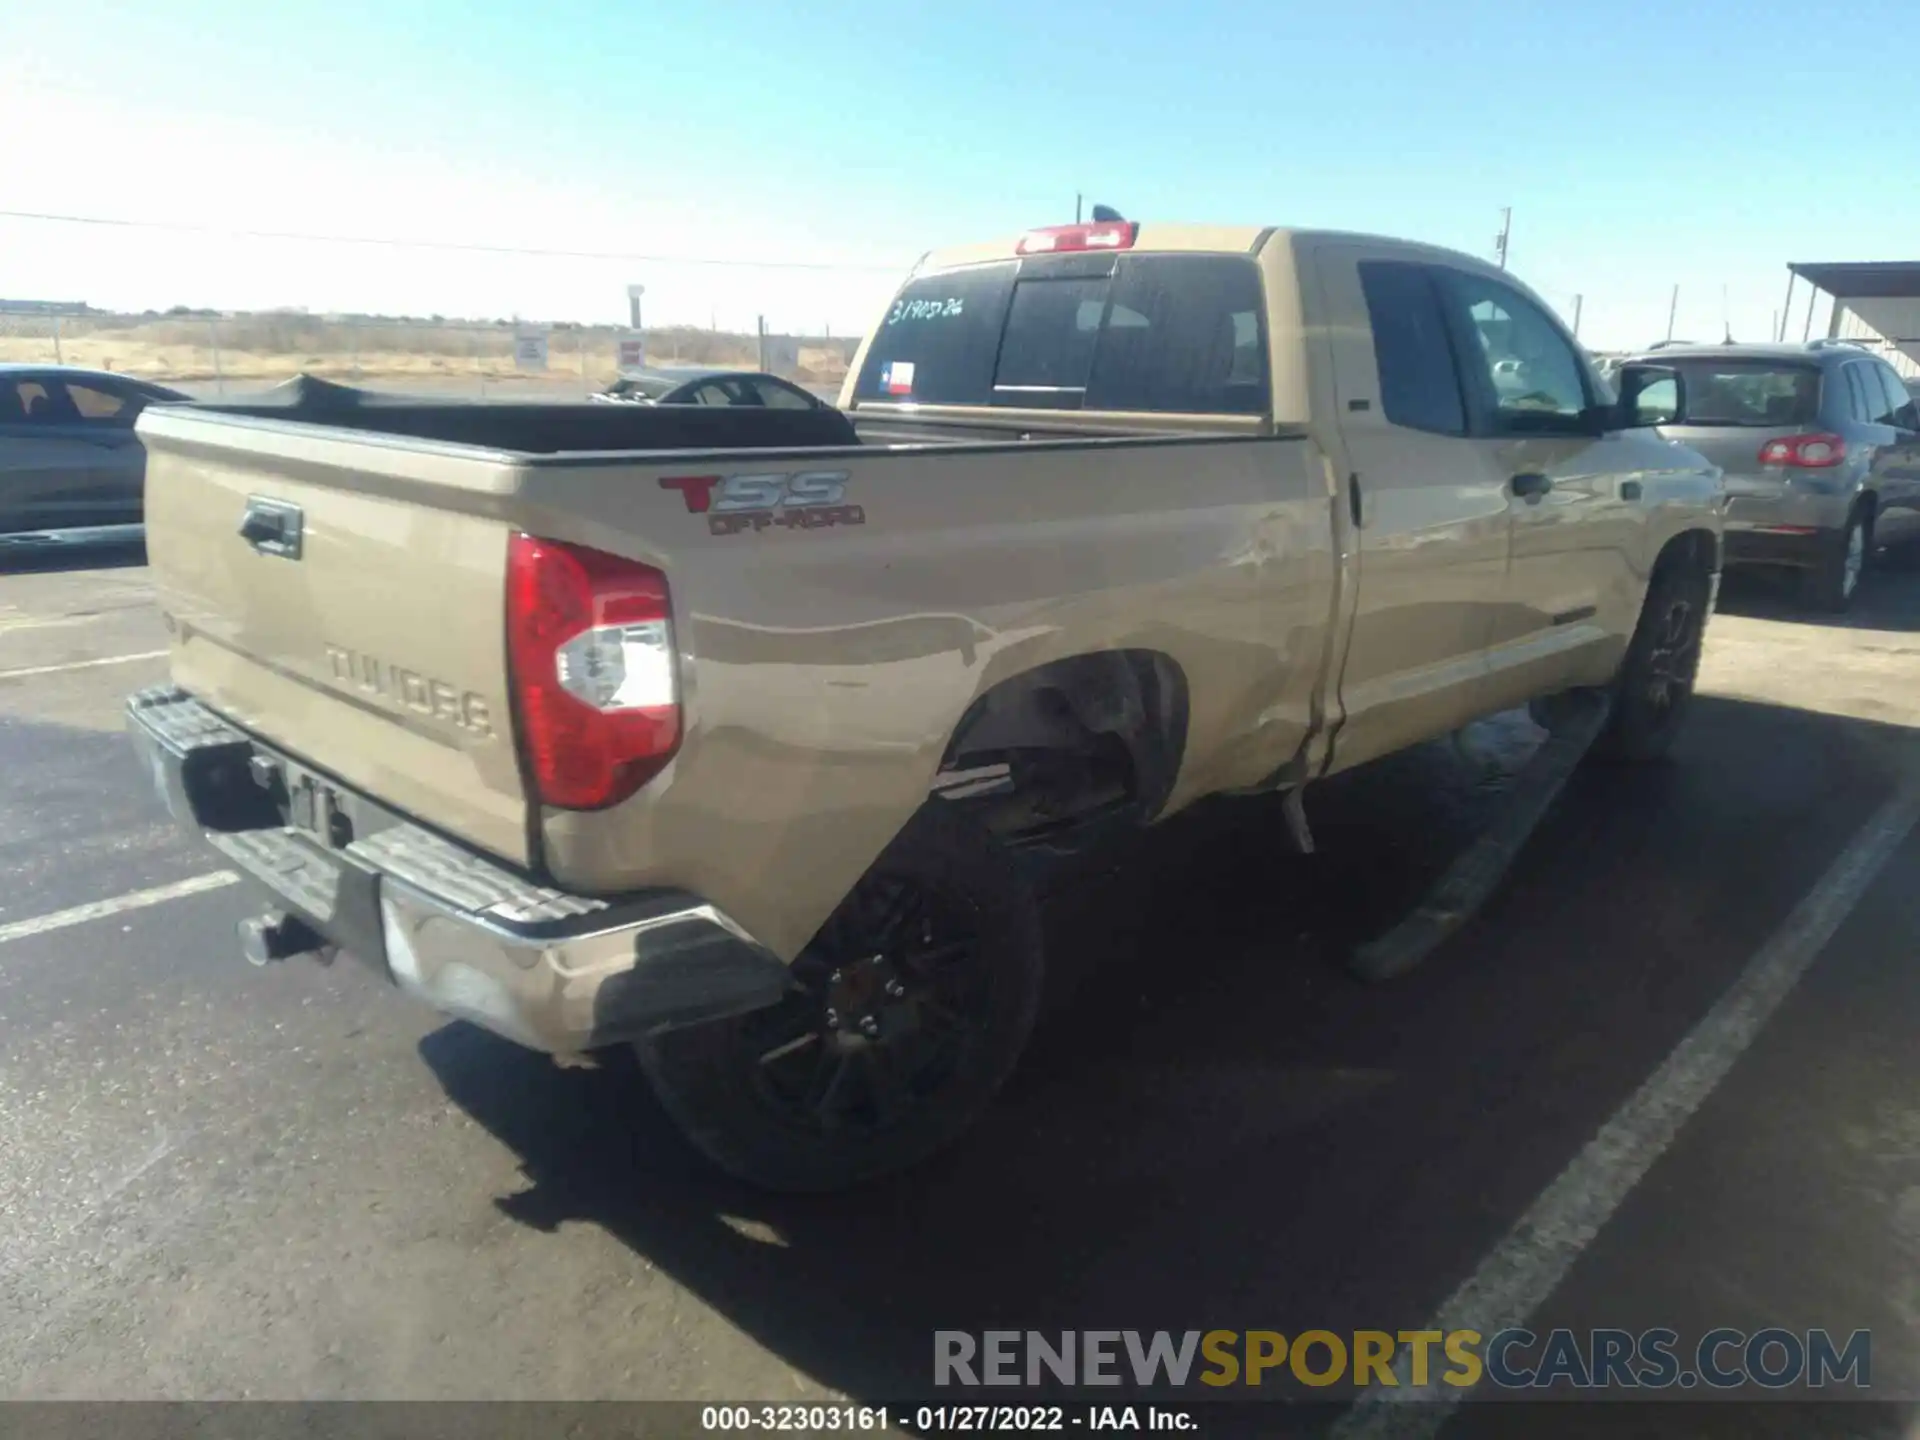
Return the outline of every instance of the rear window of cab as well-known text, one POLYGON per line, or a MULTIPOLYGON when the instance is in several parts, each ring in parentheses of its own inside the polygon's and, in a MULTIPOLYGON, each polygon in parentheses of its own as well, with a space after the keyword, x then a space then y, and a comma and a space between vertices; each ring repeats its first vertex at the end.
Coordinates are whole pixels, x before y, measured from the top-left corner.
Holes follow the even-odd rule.
POLYGON ((914 278, 901 290, 880 321, 855 388, 855 401, 1200 414, 1261 414, 1269 406, 1261 276, 1250 257, 1182 254, 1027 259, 997 263, 914 278))

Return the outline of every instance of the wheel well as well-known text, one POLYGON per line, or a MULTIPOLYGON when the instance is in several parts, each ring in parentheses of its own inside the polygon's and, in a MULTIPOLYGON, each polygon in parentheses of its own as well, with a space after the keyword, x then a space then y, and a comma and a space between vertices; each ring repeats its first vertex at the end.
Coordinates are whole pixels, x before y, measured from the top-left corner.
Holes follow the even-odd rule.
POLYGON ((978 697, 964 714, 947 747, 933 789, 946 800, 967 804, 987 827, 1005 838, 1047 832, 1099 817, 1146 822, 1164 806, 1177 776, 1186 740, 1188 701, 1184 674, 1170 657, 1151 650, 1118 650, 1063 658, 1009 677, 978 697))
POLYGON ((1717 546, 1712 532, 1702 529, 1693 529, 1676 534, 1663 547, 1653 569, 1656 574, 1678 567, 1698 569, 1702 573, 1711 575, 1717 568, 1717 546))

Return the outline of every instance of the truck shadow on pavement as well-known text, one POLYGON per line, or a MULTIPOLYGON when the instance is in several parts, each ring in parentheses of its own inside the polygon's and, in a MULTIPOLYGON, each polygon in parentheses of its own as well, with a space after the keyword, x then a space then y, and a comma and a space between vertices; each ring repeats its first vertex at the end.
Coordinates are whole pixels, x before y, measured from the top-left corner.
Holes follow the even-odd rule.
POLYGON ((1320 787, 1311 803, 1321 854, 1290 855, 1278 806, 1262 801, 1218 805, 1155 831, 1122 874, 1053 904, 1054 945, 1085 978, 1045 1023, 1009 1089, 974 1133, 918 1171, 850 1193, 819 1197, 770 1196, 722 1178, 681 1141, 625 1052, 595 1070, 568 1070, 459 1024, 434 1032, 421 1049, 451 1098, 519 1157, 527 1188, 498 1202, 504 1214, 542 1231, 577 1222, 601 1226, 790 1365, 832 1390, 877 1402, 932 1394, 934 1330, 1410 1328, 1419 1325, 1593 1131, 1696 1021, 1885 795, 1914 732, 1803 711, 1702 696, 1674 764, 1629 773, 1590 768, 1577 775, 1490 907, 1420 970, 1378 988, 1352 981, 1336 963, 1345 946, 1388 925, 1482 819, 1499 787, 1482 751, 1437 745, 1320 787))
POLYGON ((1920 631, 1920 565, 1907 556, 1881 558, 1866 574, 1851 608, 1842 614, 1827 613, 1811 607, 1800 598, 1794 575, 1749 569, 1728 570, 1723 577, 1717 611, 1727 614, 1788 623, 1857 630, 1901 632, 1920 631))

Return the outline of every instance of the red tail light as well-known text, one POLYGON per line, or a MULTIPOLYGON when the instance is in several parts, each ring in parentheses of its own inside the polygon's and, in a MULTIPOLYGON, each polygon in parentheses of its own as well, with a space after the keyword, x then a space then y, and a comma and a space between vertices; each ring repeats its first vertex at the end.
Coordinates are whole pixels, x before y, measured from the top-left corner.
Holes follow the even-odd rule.
POLYGON ((1018 243, 1016 249, 1018 255, 1129 249, 1136 241, 1138 225, 1134 222, 1117 221, 1052 227, 1029 231, 1018 243))
POLYGON ((510 541, 507 582, 507 634, 521 739, 537 799, 556 808, 586 810, 606 808, 630 796, 662 769, 677 749, 681 733, 667 577, 649 566, 584 547, 517 534, 510 541))
POLYGON ((1758 461, 1764 465, 1777 465, 1798 468, 1829 468, 1839 465, 1846 458, 1845 440, 1839 435, 1827 433, 1810 433, 1779 438, 1766 443, 1759 452, 1758 461))

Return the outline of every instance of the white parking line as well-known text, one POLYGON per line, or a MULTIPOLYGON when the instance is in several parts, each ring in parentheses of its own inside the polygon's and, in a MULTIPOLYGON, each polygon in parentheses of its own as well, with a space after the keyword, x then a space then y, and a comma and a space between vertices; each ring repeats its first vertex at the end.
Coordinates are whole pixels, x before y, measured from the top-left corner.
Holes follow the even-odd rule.
MULTIPOLYGON (((1486 1335, 1524 1323, 1549 1298, 1583 1251, 1731 1068, 1838 929, 1920 816, 1920 790, 1909 788, 1898 793, 1873 816, 1705 1016, 1548 1187, 1423 1328, 1446 1332, 1470 1328, 1486 1335)), ((1408 1381, 1408 1350, 1394 1357, 1400 1387, 1366 1390, 1329 1433, 1333 1440, 1405 1440, 1434 1436, 1465 1394, 1431 1385, 1415 1389, 1408 1381)))
POLYGON ((23 612, 0 613, 0 636, 11 635, 24 631, 81 625, 100 619, 110 618, 128 612, 120 610, 104 610, 75 615, 41 616, 23 612))
POLYGON ((171 652, 165 650, 152 651, 59 664, 0 671, 0 681, 77 670, 122 664, 165 657, 171 652))
POLYGON ((225 887, 242 878, 233 871, 215 871, 171 884, 133 892, 109 899, 85 904, 65 910, 0 925, 0 944, 42 934, 98 919, 225 887))

